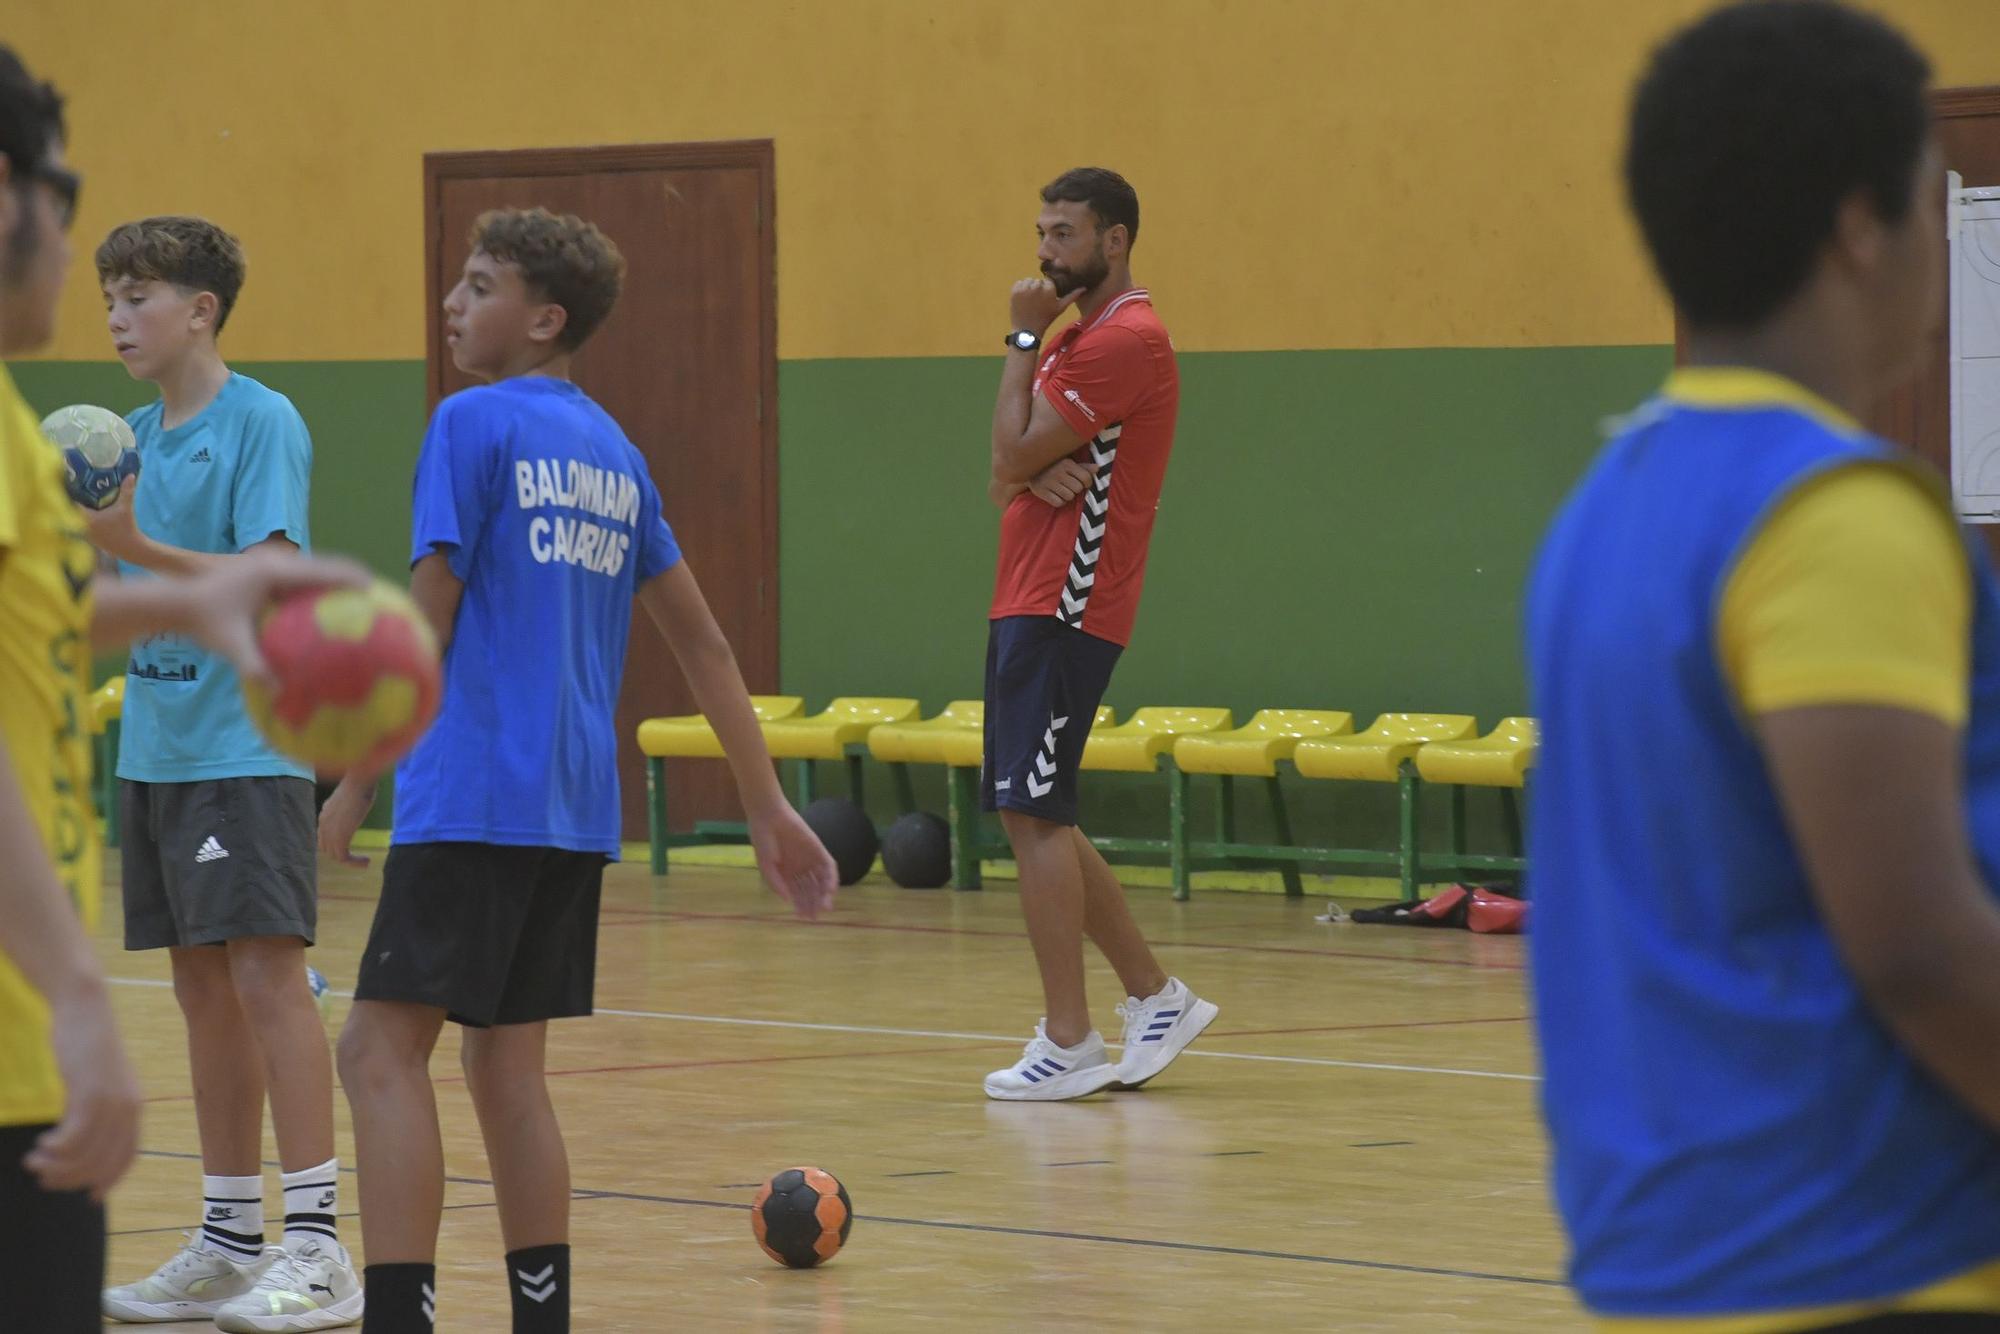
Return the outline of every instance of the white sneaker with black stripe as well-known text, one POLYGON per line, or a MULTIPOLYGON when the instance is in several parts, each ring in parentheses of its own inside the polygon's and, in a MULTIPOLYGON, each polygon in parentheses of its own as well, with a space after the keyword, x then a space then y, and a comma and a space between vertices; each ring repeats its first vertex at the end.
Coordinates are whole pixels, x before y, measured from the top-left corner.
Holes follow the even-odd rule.
POLYGON ((1046 1037, 1045 1020, 1038 1021, 1033 1039, 1025 1047, 1022 1057, 1011 1067, 991 1073, 985 1078, 984 1087, 988 1098, 1012 1101, 1056 1101, 1080 1098, 1101 1091, 1117 1080, 1117 1067, 1110 1062, 1102 1036, 1094 1030, 1073 1048, 1062 1048, 1046 1037))
POLYGON ((133 1283, 104 1289, 101 1308, 105 1317, 122 1322, 173 1322, 212 1318, 225 1303, 250 1291, 279 1255, 278 1247, 266 1247, 256 1258, 241 1262, 218 1251, 203 1248, 193 1239, 152 1274, 133 1283))
POLYGON ((221 1305, 214 1317, 217 1328, 230 1334, 300 1334, 360 1323, 364 1308, 363 1285, 347 1252, 337 1241, 294 1237, 289 1240, 247 1293, 221 1305))
POLYGON ((1158 1074, 1213 1021, 1219 1011, 1215 1004, 1198 998, 1177 978, 1170 978, 1160 992, 1144 1000, 1132 996, 1116 1008, 1124 1022, 1122 1052, 1117 1072, 1117 1084, 1128 1089, 1139 1087, 1158 1074))

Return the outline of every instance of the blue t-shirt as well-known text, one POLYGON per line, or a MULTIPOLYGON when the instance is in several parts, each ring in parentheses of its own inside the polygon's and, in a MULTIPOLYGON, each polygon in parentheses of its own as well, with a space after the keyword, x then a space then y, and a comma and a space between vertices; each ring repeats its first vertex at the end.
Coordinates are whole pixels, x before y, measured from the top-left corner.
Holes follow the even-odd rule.
POLYGON ((572 382, 526 375, 457 393, 438 404, 421 450, 414 478, 412 564, 439 551, 464 587, 444 662, 444 693, 438 719, 396 771, 393 841, 399 844, 448 841, 561 848, 618 857, 621 831, 615 719, 636 589, 681 559, 644 460, 614 420, 572 382))
MULTIPOLYGON (((143 465, 133 503, 138 529, 156 541, 195 552, 234 554, 281 534, 303 550, 309 548, 308 495, 313 450, 306 426, 289 399, 246 376, 232 373, 209 404, 189 420, 169 430, 161 427, 164 405, 158 400, 129 415, 143 465)), ((274 752, 248 717, 235 670, 224 660, 180 635, 158 635, 135 644, 130 655, 117 770, 119 778, 145 782, 177 782, 260 776, 313 777, 312 770, 274 752)), ((121 578, 154 578, 147 570, 120 562, 121 578)))

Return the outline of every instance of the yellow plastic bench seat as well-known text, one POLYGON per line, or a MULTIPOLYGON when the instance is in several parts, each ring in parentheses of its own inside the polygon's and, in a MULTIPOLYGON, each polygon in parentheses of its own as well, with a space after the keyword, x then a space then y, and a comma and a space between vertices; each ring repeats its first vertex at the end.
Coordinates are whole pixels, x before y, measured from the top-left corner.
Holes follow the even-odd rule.
POLYGON ((1536 761, 1539 737, 1538 721, 1529 717, 1504 718, 1485 736, 1429 743, 1417 752, 1415 763, 1420 776, 1431 783, 1518 788, 1525 786, 1525 773, 1536 761))
POLYGON ((1353 714, 1343 711, 1280 709, 1259 710, 1243 727, 1183 736, 1174 742, 1173 753, 1178 768, 1191 773, 1257 776, 1276 776, 1276 761, 1290 758, 1297 745, 1304 739, 1353 733, 1353 714))
POLYGON ((844 757, 848 745, 864 741, 877 725, 912 721, 920 712, 919 700, 911 698, 867 697, 836 697, 820 714, 782 719, 764 723, 762 728, 767 747, 774 759, 838 760, 844 757))
POLYGON ((1299 741, 1291 760, 1300 774, 1311 778, 1397 782, 1402 764, 1429 742, 1462 740, 1476 733, 1476 719, 1469 715, 1396 713, 1380 715, 1365 732, 1349 736, 1330 736, 1299 741))
POLYGON ((883 724, 870 731, 867 739, 870 752, 877 761, 891 763, 947 764, 943 747, 946 737, 955 733, 969 733, 976 739, 983 733, 984 701, 979 699, 952 701, 935 717, 915 721, 883 724))
POLYGON ((1233 713, 1225 708, 1150 707, 1137 710, 1125 723, 1091 732, 1080 764, 1083 770, 1137 772, 1154 772, 1158 756, 1171 750, 1179 736, 1217 731, 1233 726, 1233 713))
MULTIPOLYGON (((940 736, 937 743, 940 762, 953 767, 978 768, 983 762, 983 727, 955 730, 940 736)), ((1115 722, 1115 712, 1110 706, 1099 706, 1093 719, 1092 736, 1096 735, 1099 729, 1111 728, 1115 722)))
MULTIPOLYGON (((724 753, 705 715, 696 714, 645 719, 638 725, 637 742, 642 753, 651 758, 722 758, 724 753)), ((758 721, 764 723, 797 716, 803 712, 804 700, 799 696, 751 695, 750 700, 758 721)))
POLYGON ((111 720, 122 718, 122 705, 126 688, 126 675, 120 674, 109 678, 88 696, 88 730, 91 735, 102 735, 111 720))

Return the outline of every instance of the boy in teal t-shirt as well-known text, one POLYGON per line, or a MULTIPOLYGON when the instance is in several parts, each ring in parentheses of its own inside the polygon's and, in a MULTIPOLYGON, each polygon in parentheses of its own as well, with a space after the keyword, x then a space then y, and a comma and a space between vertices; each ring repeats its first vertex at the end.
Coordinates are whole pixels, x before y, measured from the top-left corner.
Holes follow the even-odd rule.
MULTIPOLYGON (((331 1052, 306 980, 304 953, 316 931, 316 812, 311 771, 273 752, 248 718, 236 676, 227 663, 182 637, 162 634, 135 645, 129 664, 120 753, 126 947, 169 950, 177 998, 186 1020, 204 1173, 200 1224, 190 1244, 145 1279, 105 1291, 104 1314, 128 1322, 212 1318, 223 1330, 306 1331, 353 1324, 362 1316, 362 1285, 337 1236, 338 1165, 334 1155, 331 1052), (268 1090, 284 1197, 282 1245, 266 1244, 261 1171, 262 1109, 268 1090)), ((161 398, 130 416, 144 468, 121 502, 86 517, 93 542, 118 561, 121 579, 190 575, 262 548, 306 549, 311 441, 297 410, 280 394, 227 368, 215 343, 241 288, 245 266, 235 238, 201 218, 158 216, 116 228, 95 255, 114 346, 131 375, 158 385, 161 398)))

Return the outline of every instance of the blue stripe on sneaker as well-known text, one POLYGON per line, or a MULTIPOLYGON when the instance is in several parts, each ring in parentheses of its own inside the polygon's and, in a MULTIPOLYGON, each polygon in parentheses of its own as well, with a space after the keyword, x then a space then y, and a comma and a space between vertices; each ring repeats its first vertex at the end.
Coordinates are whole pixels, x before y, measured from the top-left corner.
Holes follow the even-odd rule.
POLYGON ((1156 1013, 1155 1019, 1160 1019, 1164 1018, 1169 1019, 1179 1015, 1181 1011, 1177 1009, 1173 1010, 1163 1010, 1156 1013))
POLYGON ((1066 1067, 1052 1058, 1045 1060, 1044 1064, 1049 1067, 1049 1073, 1054 1074, 1058 1074, 1064 1072, 1066 1067))
POLYGON ((1041 1077, 1031 1068, 1023 1068, 1020 1073, 1026 1079, 1031 1083, 1039 1083, 1041 1077))

